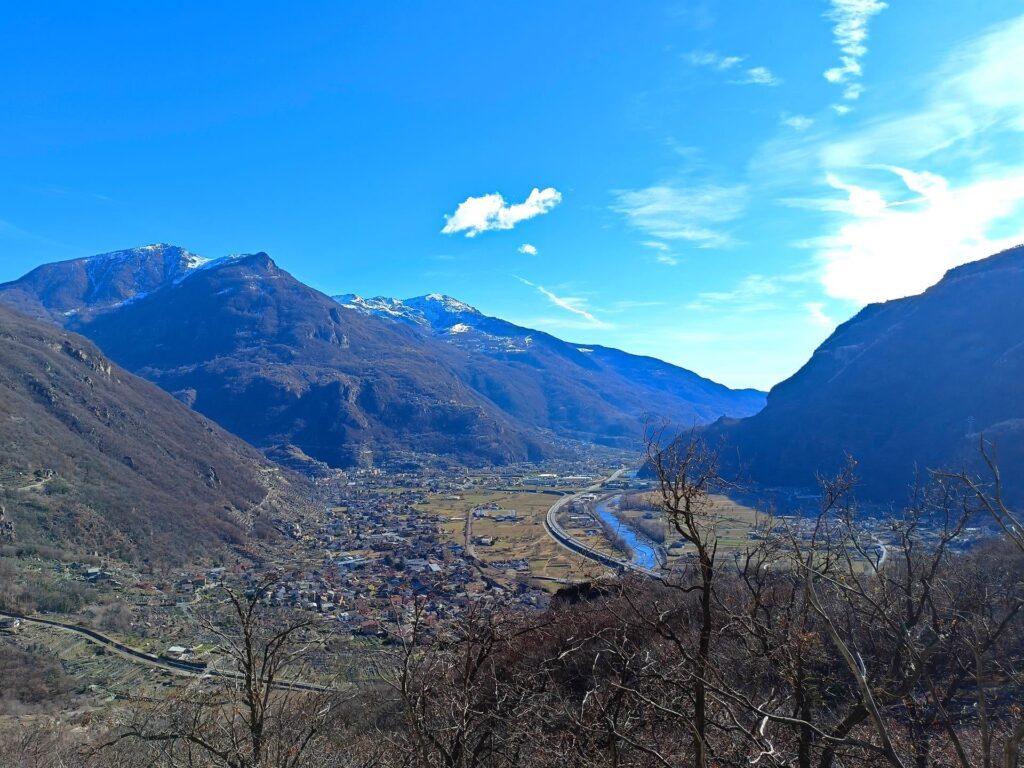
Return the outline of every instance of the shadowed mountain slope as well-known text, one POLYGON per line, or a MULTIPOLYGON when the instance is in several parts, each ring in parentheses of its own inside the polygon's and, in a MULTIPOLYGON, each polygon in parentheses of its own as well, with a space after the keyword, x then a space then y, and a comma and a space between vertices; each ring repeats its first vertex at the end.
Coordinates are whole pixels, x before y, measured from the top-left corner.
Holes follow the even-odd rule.
POLYGON ((543 454, 541 442, 505 417, 493 404, 461 382, 455 371, 460 356, 442 345, 426 344, 416 333, 346 309, 292 277, 264 254, 253 254, 192 274, 189 278, 82 324, 81 328, 117 361, 171 392, 229 430, 262 448, 292 443, 312 457, 338 467, 359 462, 361 451, 409 451, 456 454, 473 464, 535 458, 543 454))
POLYGON ((392 313, 377 311, 361 300, 339 303, 294 279, 263 253, 206 260, 171 246, 146 247, 41 267, 17 281, 0 286, 0 301, 46 316, 92 338, 118 363, 154 382, 241 437, 268 451, 289 445, 312 459, 336 466, 410 452, 448 455, 460 463, 477 464, 539 459, 565 453, 566 440, 636 448, 647 416, 686 426, 712 421, 722 415, 748 415, 762 406, 763 394, 752 390, 734 391, 665 362, 601 347, 576 345, 484 315, 464 304, 436 294, 394 305, 392 313))
POLYGON ((1024 247, 1019 247, 949 271, 941 281, 922 294, 866 307, 832 334, 795 375, 771 389, 764 411, 744 420, 718 423, 710 431, 726 439, 726 454, 745 466, 754 481, 777 486, 813 486, 816 471, 834 472, 848 453, 858 459, 862 495, 883 500, 904 500, 916 466, 922 470, 943 467, 978 467, 976 453, 981 435, 995 444, 1005 477, 1018 499, 1024 490, 1024 247))
POLYGON ((549 334, 490 317, 451 297, 433 294, 402 301, 384 298, 364 299, 351 295, 335 297, 342 305, 412 328, 467 353, 464 378, 517 419, 581 439, 625 446, 638 440, 646 417, 669 420, 684 427, 707 423, 723 415, 739 417, 756 413, 764 405, 764 393, 754 390, 733 390, 680 367, 649 357, 635 355, 606 347, 565 342, 549 334))

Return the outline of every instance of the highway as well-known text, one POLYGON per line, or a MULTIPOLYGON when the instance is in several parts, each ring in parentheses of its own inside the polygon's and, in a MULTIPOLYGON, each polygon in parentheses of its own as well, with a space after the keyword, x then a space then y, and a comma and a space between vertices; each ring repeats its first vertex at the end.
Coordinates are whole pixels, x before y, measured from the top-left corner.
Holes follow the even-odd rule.
POLYGON ((606 566, 620 570, 635 572, 653 578, 660 579, 664 576, 660 571, 643 567, 628 560, 621 559, 595 549, 569 535, 558 523, 557 516, 562 507, 585 494, 599 492, 605 484, 619 478, 628 469, 622 468, 595 484, 575 494, 562 496, 549 510, 545 518, 545 530, 556 542, 568 550, 606 566))
MULTIPOLYGON (((545 530, 558 544, 575 553, 611 568, 638 573, 653 578, 661 580, 666 576, 664 571, 644 567, 593 548, 571 536, 558 524, 557 516, 562 507, 584 494, 600 492, 603 485, 620 477, 627 469, 620 469, 608 477, 589 487, 575 494, 562 496, 549 510, 545 519, 545 530)), ((888 546, 876 538, 875 542, 880 550, 876 568, 880 570, 889 558, 888 546)))
MULTIPOLYGON (((227 671, 164 658, 138 650, 89 628, 53 620, 0 611, 0 617, 19 619, 24 623, 44 626, 79 635, 89 642, 100 646, 133 663, 182 675, 196 677, 217 677, 244 681, 244 676, 236 671, 227 671)), ((338 692, 335 688, 299 681, 277 681, 274 686, 287 690, 317 692, 338 692)))

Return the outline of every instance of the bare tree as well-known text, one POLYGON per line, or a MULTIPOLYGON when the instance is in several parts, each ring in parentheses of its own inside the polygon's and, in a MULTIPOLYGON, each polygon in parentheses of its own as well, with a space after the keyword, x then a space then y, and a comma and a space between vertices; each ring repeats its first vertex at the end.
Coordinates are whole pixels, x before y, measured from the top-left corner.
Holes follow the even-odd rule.
POLYGON ((519 765, 529 721, 529 685, 522 684, 535 670, 524 673, 516 658, 545 620, 542 616, 529 617, 506 609, 500 600, 483 595, 468 605, 465 615, 443 627, 432 623, 425 600, 415 599, 395 608, 398 625, 396 651, 379 654, 376 663, 377 674, 396 695, 401 727, 389 735, 391 759, 404 766, 458 768, 519 765))
POLYGON ((697 560, 698 583, 679 587, 688 591, 695 590, 699 599, 700 613, 698 632, 698 646, 693 677, 692 739, 695 767, 704 768, 708 761, 708 716, 707 685, 711 664, 711 645, 714 629, 713 594, 716 560, 718 546, 714 522, 709 518, 710 496, 720 483, 717 452, 710 449, 703 439, 692 434, 677 437, 665 446, 660 446, 657 439, 648 438, 647 457, 657 477, 661 503, 669 522, 686 543, 695 549, 697 560))
POLYGON ((219 640, 221 650, 230 665, 224 670, 212 669, 162 702, 142 702, 129 719, 100 749, 108 750, 125 742, 137 742, 151 749, 168 765, 194 766, 209 765, 230 768, 297 768, 318 763, 322 758, 317 753, 332 729, 338 727, 336 719, 340 704, 346 697, 328 686, 302 681, 311 652, 319 641, 313 621, 303 618, 282 620, 265 609, 265 600, 278 580, 270 576, 243 593, 227 586, 221 589, 222 597, 204 623, 208 632, 219 640))

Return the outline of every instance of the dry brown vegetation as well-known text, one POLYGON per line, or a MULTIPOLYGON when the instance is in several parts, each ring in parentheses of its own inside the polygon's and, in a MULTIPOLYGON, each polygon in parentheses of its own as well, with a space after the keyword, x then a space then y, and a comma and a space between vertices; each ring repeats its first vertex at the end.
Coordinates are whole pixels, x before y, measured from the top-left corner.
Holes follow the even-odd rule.
POLYGON ((696 553, 687 567, 664 580, 626 578, 565 591, 544 612, 524 613, 484 596, 460 620, 439 626, 416 601, 397 609, 401 627, 391 644, 367 652, 375 683, 334 693, 291 691, 282 683, 280 657, 297 666, 316 645, 300 625, 278 625, 257 603, 236 599, 234 624, 223 634, 237 670, 246 672, 244 684, 207 684, 159 702, 137 701, 130 714, 79 733, 78 756, 96 766, 364 766, 434 768, 745 766, 944 768, 1017 768, 1024 731, 1019 707, 1024 677, 1024 548, 1015 517, 995 488, 964 476, 937 475, 892 521, 894 536, 885 562, 866 551, 875 545, 858 522, 852 467, 822 483, 819 512, 811 535, 752 540, 741 558, 720 556, 711 501, 721 489, 715 452, 699 441, 683 440, 653 455, 665 519, 696 553), (982 513, 1006 524, 1005 536, 964 552, 965 528, 982 513))
POLYGON ((150 384, 113 365, 90 341, 0 307, 0 504, 13 530, 0 545, 35 546, 74 543, 76 557, 97 552, 136 562, 174 564, 256 536, 275 536, 270 520, 282 506, 281 495, 294 495, 292 483, 267 464, 254 450, 150 384))
MULTIPOLYGON (((602 573, 605 569, 562 547, 546 533, 544 520, 549 509, 559 498, 557 494, 546 493, 503 491, 485 491, 474 493, 468 493, 457 500, 440 495, 432 497, 420 509, 423 513, 436 514, 448 520, 440 525, 443 534, 465 545, 466 520, 475 508, 494 503, 505 512, 515 510, 520 521, 498 523, 488 516, 471 521, 471 535, 493 537, 495 545, 474 547, 476 557, 486 563, 522 559, 529 560, 529 571, 519 577, 541 577, 536 585, 557 590, 558 584, 548 579, 561 580, 592 577, 602 573)), ((503 512, 490 512, 494 516, 503 512)))

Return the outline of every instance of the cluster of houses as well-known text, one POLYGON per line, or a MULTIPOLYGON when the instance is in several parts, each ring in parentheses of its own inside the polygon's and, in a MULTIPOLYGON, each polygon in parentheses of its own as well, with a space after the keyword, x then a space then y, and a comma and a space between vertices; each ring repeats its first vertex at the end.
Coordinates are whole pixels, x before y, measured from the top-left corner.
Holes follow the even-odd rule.
MULTIPOLYGON (((149 636, 179 639, 162 654, 173 659, 191 659, 194 650, 181 641, 184 618, 196 604, 196 594, 224 583, 253 586, 272 572, 279 579, 265 599, 269 606, 318 614, 326 625, 354 636, 396 637, 406 630, 414 605, 418 621, 431 625, 457 619, 481 599, 497 598, 508 603, 534 607, 545 605, 548 596, 542 590, 497 582, 481 568, 472 551, 444 536, 440 525, 447 520, 421 509, 428 497, 463 495, 481 489, 509 488, 529 484, 529 478, 553 476, 560 486, 572 481, 589 485, 598 474, 597 458, 593 467, 559 466, 538 475, 536 466, 504 466, 481 471, 462 468, 381 470, 368 468, 316 479, 326 498, 320 521, 309 520, 281 531, 293 543, 286 552, 277 550, 259 567, 243 554, 228 565, 146 579, 93 565, 76 567, 79 579, 118 590, 132 590, 132 602, 144 610, 144 627, 149 636)), ((473 510, 473 517, 513 526, 522 522, 516 511, 489 504, 473 510)), ((528 559, 514 559, 489 564, 500 571, 529 573, 528 559)), ((495 542, 493 535, 474 537, 474 544, 487 547, 495 542)))
POLYGON ((588 504, 597 498, 597 494, 582 494, 566 508, 560 521, 566 529, 578 530, 587 536, 597 536, 601 534, 601 527, 588 504))
MULTIPOLYGON (((318 613, 341 629, 357 636, 395 637, 405 631, 415 605, 418 620, 428 624, 456 618, 484 593, 504 593, 502 598, 535 606, 545 600, 542 592, 535 590, 510 591, 484 578, 462 545, 442 539, 440 525, 443 519, 414 507, 427 499, 422 485, 375 487, 376 483, 346 481, 335 486, 319 530, 305 534, 302 540, 314 569, 290 570, 267 597, 268 604, 318 613)), ((517 522, 516 512, 492 506, 477 511, 497 521, 517 522)), ((511 570, 528 570, 527 560, 504 564, 511 570)), ((254 582, 260 577, 251 573, 250 580, 254 582)))

